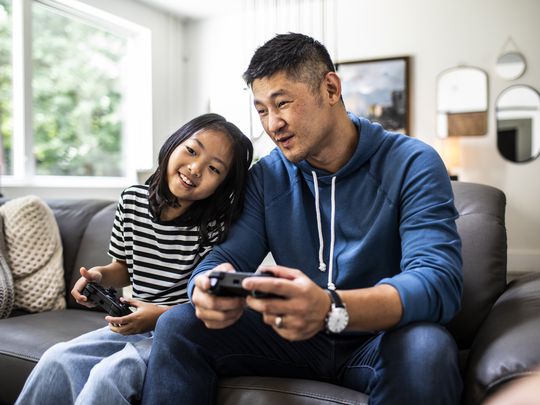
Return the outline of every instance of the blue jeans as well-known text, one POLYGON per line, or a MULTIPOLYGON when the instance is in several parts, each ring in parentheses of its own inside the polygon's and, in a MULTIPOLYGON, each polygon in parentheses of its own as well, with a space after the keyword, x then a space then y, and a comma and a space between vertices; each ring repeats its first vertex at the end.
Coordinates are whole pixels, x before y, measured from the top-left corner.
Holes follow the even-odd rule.
POLYGON ((140 397, 148 359, 152 343, 152 332, 127 336, 110 331, 108 326, 78 337, 68 342, 58 343, 46 351, 28 378, 22 391, 15 405, 52 404, 127 404, 140 397))
POLYGON ((261 315, 248 309, 240 320, 230 327, 217 330, 207 329, 195 315, 192 305, 181 305, 168 311, 160 317, 156 327, 142 398, 142 405, 153 404, 180 403, 184 405, 212 404, 215 400, 218 377, 250 375, 314 379, 342 385, 369 395, 371 404, 459 404, 462 385, 459 369, 456 343, 444 327, 430 323, 417 323, 375 335, 355 334, 331 335, 320 333, 310 339, 291 343, 277 335, 272 328, 262 322, 261 315))

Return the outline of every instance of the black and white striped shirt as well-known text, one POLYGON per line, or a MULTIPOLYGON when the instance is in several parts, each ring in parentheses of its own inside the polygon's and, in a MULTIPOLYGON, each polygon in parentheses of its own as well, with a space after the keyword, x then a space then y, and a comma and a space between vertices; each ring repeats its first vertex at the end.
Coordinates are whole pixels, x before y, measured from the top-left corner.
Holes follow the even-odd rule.
POLYGON ((171 305, 188 302, 187 284, 193 270, 203 257, 211 250, 211 246, 204 246, 200 244, 198 227, 179 226, 172 221, 164 221, 154 220, 149 210, 148 193, 148 185, 138 185, 127 188, 121 195, 116 212, 108 253, 113 258, 127 263, 133 290, 133 297, 142 301, 156 304, 171 305))

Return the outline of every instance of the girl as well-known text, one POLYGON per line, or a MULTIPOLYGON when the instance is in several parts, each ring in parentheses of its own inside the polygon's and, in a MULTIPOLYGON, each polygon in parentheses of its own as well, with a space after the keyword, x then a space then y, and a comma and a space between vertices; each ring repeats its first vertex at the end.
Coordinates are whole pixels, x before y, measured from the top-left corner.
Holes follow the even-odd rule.
POLYGON ((190 121, 169 137, 160 150, 157 169, 144 185, 132 186, 122 193, 116 212, 108 254, 114 259, 111 264, 80 270, 82 276, 76 283, 71 293, 78 302, 87 306, 92 306, 81 293, 88 282, 116 288, 132 285, 134 299, 123 300, 136 309, 133 313, 122 317, 107 316, 108 326, 81 336, 71 341, 57 344, 46 351, 30 375, 18 399, 17 404, 49 403, 60 404, 127 403, 137 399, 141 391, 152 340, 152 332, 159 316, 173 305, 187 302, 187 282, 192 271, 214 244, 224 240, 232 222, 239 216, 243 207, 244 187, 253 152, 251 143, 236 126, 216 114, 205 114, 190 121))

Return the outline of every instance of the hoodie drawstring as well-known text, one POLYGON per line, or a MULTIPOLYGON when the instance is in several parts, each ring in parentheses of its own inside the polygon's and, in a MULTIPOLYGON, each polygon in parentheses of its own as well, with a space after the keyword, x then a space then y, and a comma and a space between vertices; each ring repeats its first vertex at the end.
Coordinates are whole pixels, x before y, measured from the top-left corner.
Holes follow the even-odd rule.
MULTIPOLYGON (((331 190, 331 228, 330 232, 331 238, 330 243, 329 266, 328 281, 327 285, 328 289, 335 290, 336 288, 333 282, 333 261, 335 238, 335 186, 336 176, 332 177, 331 190)), ((327 266, 324 262, 323 256, 324 242, 322 231, 322 224, 320 210, 318 179, 316 173, 312 170, 312 174, 314 182, 315 198, 316 212, 319 241, 319 270, 323 272, 326 271, 327 266)))
POLYGON ((319 270, 323 272, 326 271, 326 264, 324 263, 323 256, 324 241, 323 239, 321 217, 320 212, 319 191, 318 184, 318 180, 315 172, 312 171, 314 182, 315 198, 316 212, 318 232, 319 242, 319 270))

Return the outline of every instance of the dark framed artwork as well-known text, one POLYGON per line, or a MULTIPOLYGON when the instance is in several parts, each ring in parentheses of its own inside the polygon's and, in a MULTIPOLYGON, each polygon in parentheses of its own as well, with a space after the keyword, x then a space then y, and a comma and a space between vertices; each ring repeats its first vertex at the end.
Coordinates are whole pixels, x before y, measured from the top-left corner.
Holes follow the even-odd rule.
POLYGON ((342 82, 342 95, 347 110, 358 115, 379 123, 387 130, 409 134, 410 112, 409 83, 409 56, 397 57, 337 63, 336 68, 342 82))

